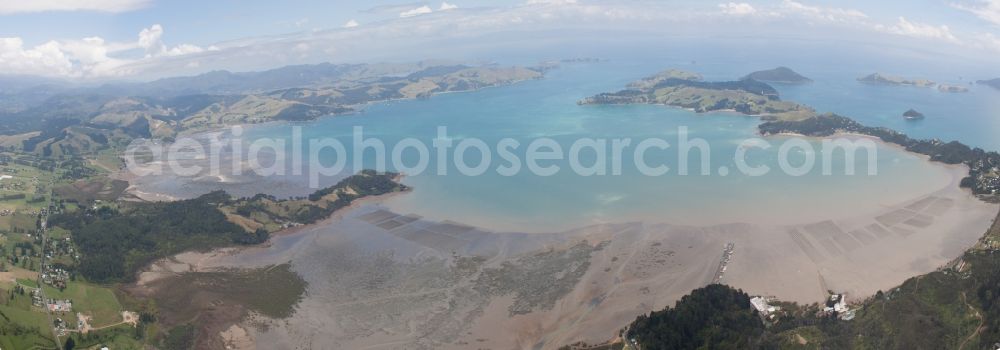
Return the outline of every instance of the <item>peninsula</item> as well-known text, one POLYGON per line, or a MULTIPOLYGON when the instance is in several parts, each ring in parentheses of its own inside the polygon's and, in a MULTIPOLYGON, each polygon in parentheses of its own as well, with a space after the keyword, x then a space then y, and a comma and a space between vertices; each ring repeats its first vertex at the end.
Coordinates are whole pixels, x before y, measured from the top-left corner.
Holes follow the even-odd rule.
POLYGON ((998 201, 996 196, 1000 191, 1000 154, 994 151, 988 152, 979 148, 972 148, 957 141, 945 142, 938 140, 920 140, 911 138, 905 134, 888 128, 866 126, 849 118, 833 114, 823 114, 808 119, 793 121, 768 121, 758 126, 761 135, 786 134, 790 133, 814 137, 825 137, 840 133, 861 134, 876 137, 885 142, 902 146, 908 151, 929 156, 930 160, 950 164, 963 164, 969 167, 969 176, 963 179, 960 186, 971 189, 973 193, 988 201, 998 201))
MULTIPOLYGON (((1000 191, 1000 154, 970 147, 957 141, 945 142, 938 140, 917 140, 897 131, 882 127, 868 127, 849 118, 833 114, 818 115, 809 107, 780 99, 776 90, 765 83, 749 79, 726 82, 702 82, 698 74, 676 70, 668 70, 630 84, 628 89, 613 93, 603 93, 581 100, 579 104, 661 104, 692 109, 699 113, 723 110, 731 110, 747 115, 759 115, 765 122, 759 125, 760 134, 767 135, 790 133, 816 137, 825 137, 840 133, 854 133, 876 137, 885 142, 902 146, 912 152, 929 156, 931 160, 949 164, 963 164, 969 167, 969 175, 961 181, 961 186, 970 189, 986 201, 998 201, 997 195, 1000 191)), ((878 81, 884 80, 899 82, 904 80, 885 78, 877 73, 864 79, 878 81)), ((908 118, 919 118, 923 115, 912 109, 903 114, 908 118)), ((921 82, 906 81, 915 84, 921 82)))
POLYGON ((735 111, 747 115, 758 116, 766 120, 799 120, 809 118, 815 114, 814 109, 795 103, 781 100, 778 91, 766 83, 750 79, 721 82, 703 82, 699 74, 678 70, 668 70, 629 84, 627 89, 612 93, 604 93, 583 99, 577 103, 582 105, 595 104, 660 104, 690 109, 700 113, 719 111, 735 111))

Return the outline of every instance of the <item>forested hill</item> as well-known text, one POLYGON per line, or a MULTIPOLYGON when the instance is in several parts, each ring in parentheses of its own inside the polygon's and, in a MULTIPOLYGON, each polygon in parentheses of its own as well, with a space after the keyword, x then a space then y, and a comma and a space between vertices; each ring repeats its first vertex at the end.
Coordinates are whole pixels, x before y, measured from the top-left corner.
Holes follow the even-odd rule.
POLYGON ((635 340, 642 349, 750 349, 758 346, 764 333, 764 325, 751 309, 749 296, 742 291, 718 284, 713 284, 693 291, 679 300, 673 308, 667 308, 636 319, 629 328, 626 338, 635 340))
POLYGON ((69 230, 81 254, 77 265, 65 267, 91 281, 104 283, 133 280, 137 272, 152 261, 188 250, 204 250, 233 245, 257 244, 266 241, 271 233, 294 224, 315 222, 330 215, 359 198, 405 190, 405 186, 394 181, 399 174, 389 173, 380 174, 367 170, 349 177, 329 188, 319 190, 307 199, 293 199, 279 200, 261 194, 252 198, 235 199, 220 190, 194 199, 171 202, 139 203, 124 206, 120 209, 103 207, 53 215, 48 225, 69 230), (251 225, 262 217, 270 218, 272 225, 251 225))

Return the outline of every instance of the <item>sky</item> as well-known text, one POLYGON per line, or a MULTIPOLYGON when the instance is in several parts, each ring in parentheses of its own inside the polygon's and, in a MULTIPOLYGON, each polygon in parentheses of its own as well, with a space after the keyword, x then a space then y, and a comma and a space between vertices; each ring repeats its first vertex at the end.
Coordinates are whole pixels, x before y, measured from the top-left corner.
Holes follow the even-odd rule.
POLYGON ((899 46, 987 60, 1000 54, 1000 0, 825 1, 821 0, 719 1, 578 0, 507 0, 391 1, 297 0, 275 1, 249 0, 0 0, 0 74, 33 75, 82 80, 119 79, 143 80, 167 76, 193 74, 215 69, 258 70, 293 64, 327 62, 410 61, 428 58, 490 59, 490 55, 520 45, 527 49, 588 37, 598 41, 629 37, 693 37, 746 36, 863 42, 875 45, 899 46))

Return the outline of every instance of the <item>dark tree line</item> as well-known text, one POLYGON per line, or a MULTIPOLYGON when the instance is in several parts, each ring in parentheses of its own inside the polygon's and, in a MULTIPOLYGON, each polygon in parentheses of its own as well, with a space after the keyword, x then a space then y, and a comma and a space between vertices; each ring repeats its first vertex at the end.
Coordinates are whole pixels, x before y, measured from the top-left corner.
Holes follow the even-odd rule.
POLYGON ((833 114, 828 114, 798 121, 768 121, 759 126, 760 132, 765 135, 784 133, 794 133, 807 136, 820 137, 830 136, 839 132, 857 133, 877 137, 883 141, 903 146, 908 151, 929 156, 931 160, 948 164, 964 164, 969 166, 970 170, 969 176, 962 180, 961 186, 972 189, 976 194, 989 194, 996 190, 1000 190, 1000 181, 985 178, 995 167, 1000 166, 1000 155, 996 152, 988 152, 980 148, 973 148, 956 141, 944 142, 937 140, 921 140, 911 138, 907 135, 891 129, 882 127, 868 127, 849 118, 833 114))
POLYGON ((651 313, 647 316, 641 316, 631 324, 626 338, 635 339, 642 349, 746 349, 756 347, 764 334, 764 325, 750 307, 749 296, 741 290, 737 290, 723 285, 713 284, 693 291, 679 300, 674 307, 651 313))
POLYGON ((267 232, 248 232, 241 227, 229 221, 217 207, 219 203, 230 200, 225 192, 216 191, 195 199, 164 203, 142 204, 125 213, 105 208, 84 213, 58 214, 51 218, 51 224, 71 230, 73 238, 81 253, 79 272, 89 280, 97 282, 109 282, 130 280, 141 267, 155 259, 191 249, 206 249, 233 244, 253 244, 262 242, 267 239, 267 232))

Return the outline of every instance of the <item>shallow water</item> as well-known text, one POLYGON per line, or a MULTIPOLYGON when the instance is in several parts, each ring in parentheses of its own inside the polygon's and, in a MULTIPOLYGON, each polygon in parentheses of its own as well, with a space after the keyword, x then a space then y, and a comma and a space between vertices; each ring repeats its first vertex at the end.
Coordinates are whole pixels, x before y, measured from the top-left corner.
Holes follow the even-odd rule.
MULTIPOLYGON (((857 176, 844 175, 844 155, 834 153, 832 175, 821 174, 822 157, 818 140, 808 140, 816 150, 816 167, 805 176, 792 176, 779 172, 777 158, 784 137, 767 138, 775 147, 748 151, 748 164, 771 166, 771 173, 757 177, 737 173, 733 159, 740 141, 755 137, 758 119, 729 113, 700 114, 664 106, 578 106, 577 100, 597 93, 621 89, 628 82, 664 68, 659 64, 609 63, 566 65, 549 73, 545 79, 474 92, 438 95, 426 100, 399 101, 374 105, 357 115, 327 118, 304 124, 272 124, 246 129, 244 140, 291 137, 293 127, 303 127, 303 139, 334 137, 346 144, 348 155, 354 151, 349 138, 354 126, 362 126, 365 137, 377 137, 391 149, 403 138, 415 138, 430 146, 439 126, 446 126, 449 137, 456 143, 467 138, 481 138, 494 150, 488 172, 480 176, 463 176, 450 163, 447 176, 435 174, 437 162, 433 155, 424 174, 410 174, 404 181, 416 189, 412 193, 391 199, 386 205, 399 212, 413 213, 439 220, 454 220, 492 229, 534 232, 555 231, 596 223, 635 220, 699 225, 734 222, 767 223, 802 223, 829 217, 848 217, 876 210, 946 186, 952 181, 946 169, 890 146, 878 146, 876 176, 867 176, 868 158, 861 153, 855 160, 857 176), (672 148, 648 151, 645 160, 652 166, 667 164, 672 170, 664 176, 641 175, 629 150, 623 154, 621 176, 582 176, 572 172, 567 161, 550 163, 561 167, 554 176, 537 176, 524 169, 515 176, 501 176, 494 169, 509 164, 497 156, 494 142, 508 137, 521 143, 514 153, 523 156, 528 143, 542 137, 555 139, 565 151, 579 138, 631 139, 633 146, 645 138, 664 138, 672 148), (683 126, 689 130, 689 138, 703 138, 711 147, 710 175, 679 175, 678 132, 683 126), (723 166, 730 170, 726 177, 719 174, 723 166)), ((819 83, 809 86, 780 88, 789 95, 810 96, 810 90, 846 88, 835 83, 819 83)), ((289 177, 281 188, 303 187, 305 176, 289 177)), ((482 159, 475 150, 464 153, 465 162, 473 167, 482 159)), ((800 166, 807 152, 791 151, 788 162, 800 166)), ((402 152, 403 164, 414 166, 416 151, 402 152)), ((698 173, 699 152, 691 152, 690 172, 698 173)), ((375 166, 373 150, 364 152, 365 167, 375 166)), ((581 164, 590 165, 595 155, 583 150, 581 164)), ((898 98, 907 98, 908 88, 897 88, 898 98)), ((330 153, 320 157, 325 165, 334 163, 330 153)), ((255 187, 266 192, 271 186, 255 187)), ((858 89, 876 88, 859 84, 858 89)), ((301 188, 295 194, 309 192, 301 188)))

